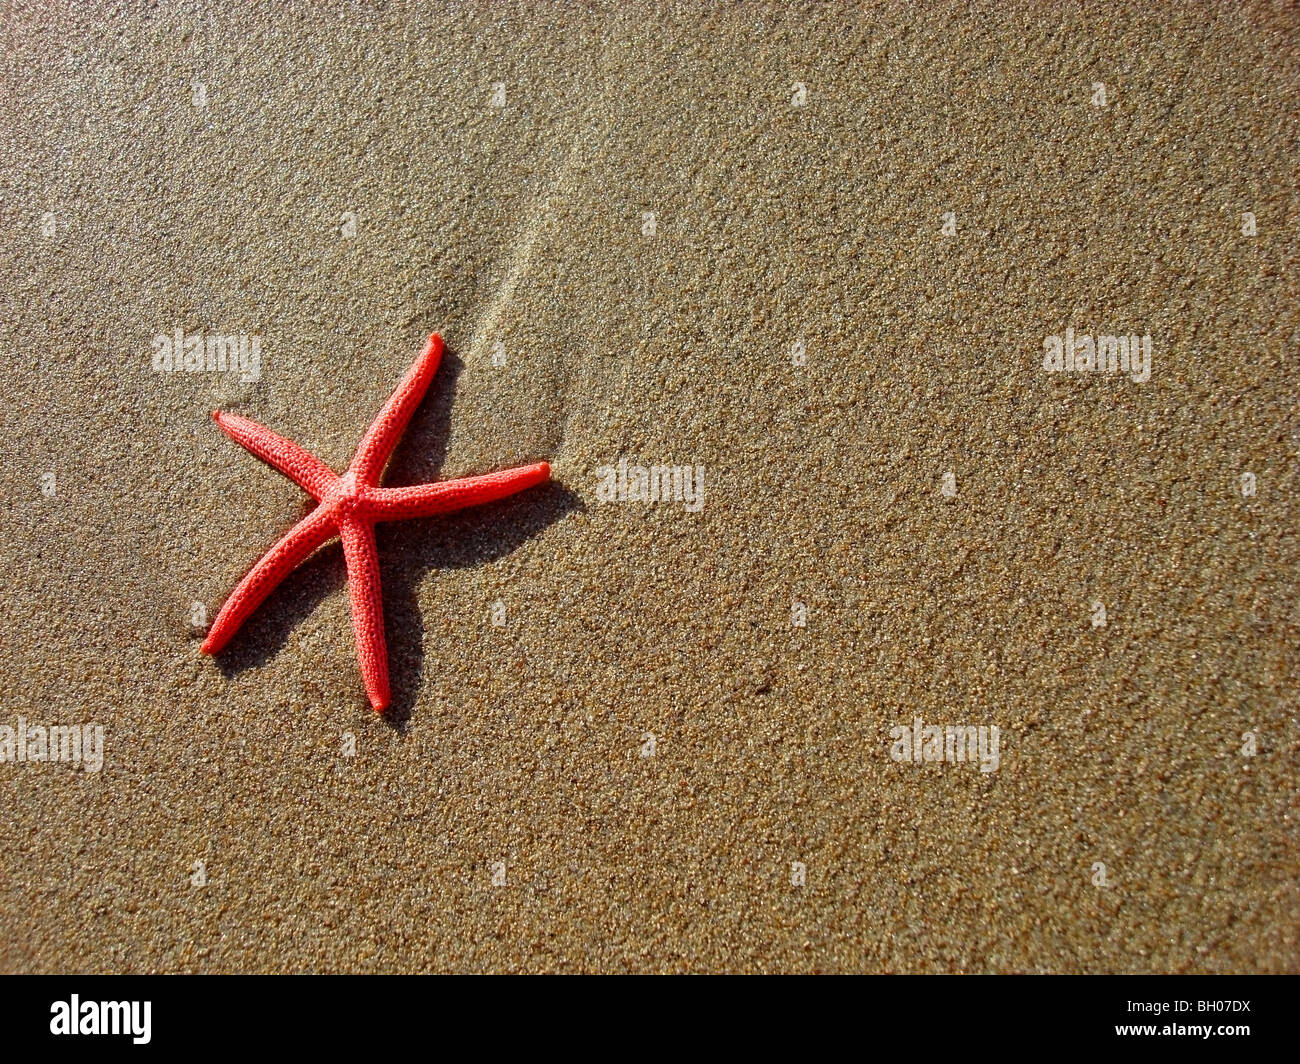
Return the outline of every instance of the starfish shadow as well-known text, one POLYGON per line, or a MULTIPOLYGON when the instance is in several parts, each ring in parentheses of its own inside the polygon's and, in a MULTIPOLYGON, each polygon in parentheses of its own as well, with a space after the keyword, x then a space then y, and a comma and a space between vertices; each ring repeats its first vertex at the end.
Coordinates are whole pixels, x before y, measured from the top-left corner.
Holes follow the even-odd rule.
MULTIPOLYGON (((443 516, 378 525, 376 531, 381 574, 392 699, 383 719, 392 727, 403 731, 417 704, 422 671, 425 623, 416 597, 418 585, 428 570, 475 568, 505 556, 583 504, 579 495, 553 480, 506 499, 443 516)), ((346 586, 346 571, 339 542, 335 540, 320 549, 296 569, 251 616, 229 645, 215 659, 227 680, 248 669, 263 666, 283 649, 294 629, 316 611, 328 593, 346 586)), ((438 374, 392 458, 384 484, 416 483, 435 480, 446 456, 456 380, 464 368, 460 359, 446 350, 438 374)), ((350 613, 338 638, 348 646, 350 662, 355 662, 350 613)), ((313 506, 304 499, 304 516, 313 506)), ((358 699, 366 699, 358 681, 358 699)))

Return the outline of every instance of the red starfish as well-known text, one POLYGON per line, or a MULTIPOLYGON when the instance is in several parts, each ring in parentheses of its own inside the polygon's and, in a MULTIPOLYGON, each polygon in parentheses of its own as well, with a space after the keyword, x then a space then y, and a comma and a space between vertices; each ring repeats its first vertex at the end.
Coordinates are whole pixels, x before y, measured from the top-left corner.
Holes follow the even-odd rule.
POLYGON ((370 703, 378 713, 387 708, 390 698, 380 579, 374 531, 376 522, 431 516, 493 501, 549 480, 550 468, 545 462, 475 477, 406 487, 378 487, 384 467, 438 368, 444 347, 440 335, 432 334, 425 349, 366 432, 347 471, 341 477, 295 443, 242 416, 215 411, 212 417, 232 439, 307 490, 320 504, 272 547, 244 577, 220 610, 201 649, 204 654, 217 654, 278 584, 315 550, 337 535, 342 540, 359 662, 370 703))

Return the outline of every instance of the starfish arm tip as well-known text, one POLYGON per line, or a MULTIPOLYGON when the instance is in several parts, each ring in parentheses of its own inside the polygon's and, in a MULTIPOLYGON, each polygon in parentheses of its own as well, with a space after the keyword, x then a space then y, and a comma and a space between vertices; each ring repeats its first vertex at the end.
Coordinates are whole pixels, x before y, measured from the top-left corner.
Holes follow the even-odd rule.
POLYGON ((220 423, 222 415, 222 411, 218 409, 219 410, 213 410, 211 415, 214 420, 220 423))

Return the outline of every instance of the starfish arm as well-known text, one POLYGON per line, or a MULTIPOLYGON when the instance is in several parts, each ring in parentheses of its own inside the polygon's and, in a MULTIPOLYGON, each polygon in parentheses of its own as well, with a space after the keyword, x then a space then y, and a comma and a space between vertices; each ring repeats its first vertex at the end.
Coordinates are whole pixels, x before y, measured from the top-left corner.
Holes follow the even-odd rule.
POLYGON ((368 697, 375 711, 383 713, 390 702, 390 691, 379 570, 373 523, 353 518, 341 522, 340 532, 348 574, 349 595, 359 663, 368 697))
POLYGON ((438 367, 443 353, 443 342, 439 334, 432 334, 425 348, 366 432, 359 446, 350 468, 360 483, 372 486, 377 483, 383 469, 415 410, 419 406, 438 367))
POLYGON ((389 521, 430 516, 495 501, 549 480, 551 470, 546 462, 478 476, 417 486, 373 489, 367 496, 369 514, 374 521, 389 521))
POLYGON ((247 450, 291 479, 319 501, 339 478, 326 465, 295 443, 252 420, 236 414, 215 410, 213 417, 224 432, 247 450))
POLYGON ((214 621, 201 648, 204 654, 215 654, 224 648, 244 622, 284 578, 315 550, 335 534, 336 524, 333 513, 324 507, 318 507, 292 529, 256 563, 227 599, 214 621))

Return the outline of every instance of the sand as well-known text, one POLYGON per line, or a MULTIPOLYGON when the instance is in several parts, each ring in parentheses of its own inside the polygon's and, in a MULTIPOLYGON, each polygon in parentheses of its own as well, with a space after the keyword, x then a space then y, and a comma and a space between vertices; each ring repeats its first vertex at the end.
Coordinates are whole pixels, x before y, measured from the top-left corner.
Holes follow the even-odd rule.
POLYGON ((0 517, 2 725, 100 724, 104 764, 1 762, 0 969, 7 972, 490 971, 1292 972, 1299 970, 1296 803, 1300 537, 1297 531, 1296 9, 1286 4, 893 6, 340 4, 328 8, 11 4, 0 17, 0 336, 8 353, 0 517), (340 547, 328 546, 282 586, 217 662, 199 655, 204 626, 246 569, 304 512, 304 494, 221 435, 208 416, 218 406, 261 420, 337 467, 433 330, 451 353, 387 474, 394 485, 549 460, 554 486, 474 512, 382 528, 379 537, 395 706, 384 720, 367 708, 354 654, 340 547), (154 337, 176 331, 259 337, 260 376, 154 371, 154 337), (1043 370, 1045 337, 1150 334, 1150 379, 1043 370), (999 728, 999 766, 894 760, 891 730, 914 722, 999 728), (704 466, 703 504, 600 501, 597 468, 619 463, 704 466))

